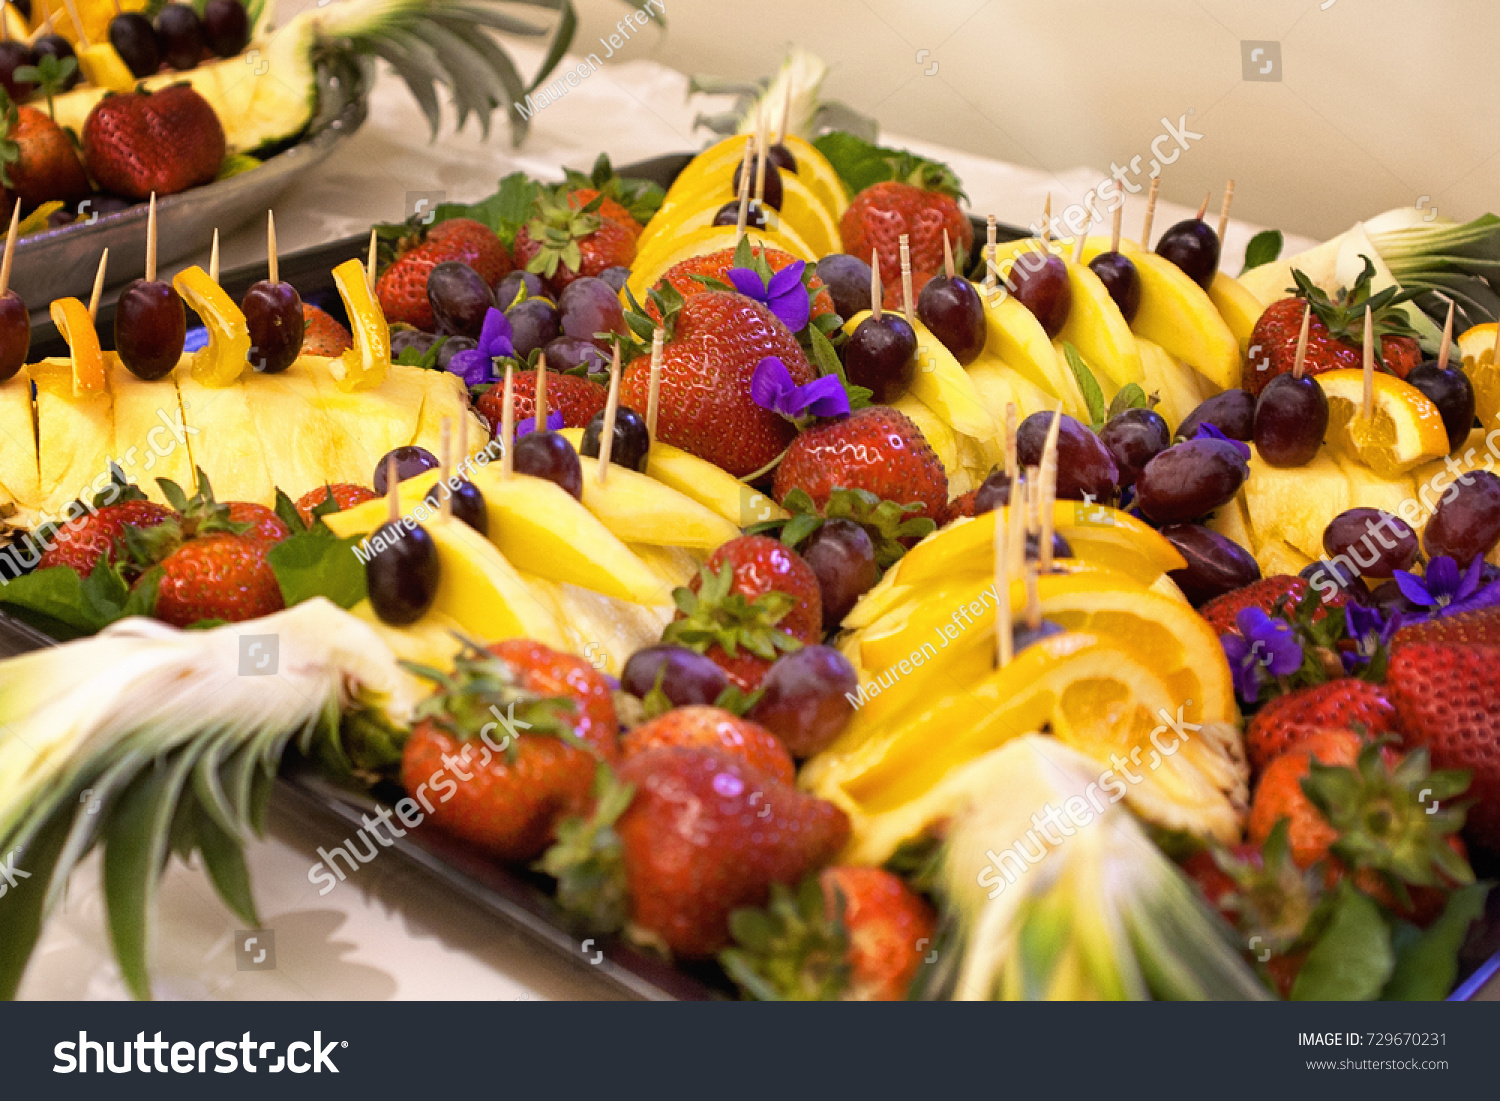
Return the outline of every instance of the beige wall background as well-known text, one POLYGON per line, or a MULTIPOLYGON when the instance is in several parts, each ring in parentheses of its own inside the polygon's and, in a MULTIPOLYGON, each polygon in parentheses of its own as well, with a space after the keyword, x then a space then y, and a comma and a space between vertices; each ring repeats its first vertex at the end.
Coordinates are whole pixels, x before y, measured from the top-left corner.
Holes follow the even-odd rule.
MULTIPOLYGON (((1082 165, 1102 170, 1144 157, 1165 116, 1205 135, 1162 174, 1163 194, 1188 206, 1236 179, 1236 210, 1249 220, 1324 239, 1389 207, 1420 205, 1463 220, 1500 207, 1500 5, 1491 0, 989 0, 665 0, 667 31, 634 39, 605 64, 652 58, 687 73, 749 79, 774 71, 789 44, 816 51, 832 68, 824 93, 878 119, 884 133, 920 137, 990 157, 1059 172, 1082 165), (1275 42, 1280 51, 1279 80, 1245 80, 1243 41, 1275 42)), ((573 50, 588 53, 626 11, 620 0, 576 0, 582 22, 573 50)))

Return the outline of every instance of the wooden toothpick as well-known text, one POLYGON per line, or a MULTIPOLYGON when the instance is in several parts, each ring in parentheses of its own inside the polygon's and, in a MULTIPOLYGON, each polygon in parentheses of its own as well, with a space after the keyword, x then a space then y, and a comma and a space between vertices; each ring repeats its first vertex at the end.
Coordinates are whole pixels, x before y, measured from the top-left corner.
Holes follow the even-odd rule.
POLYGON ((611 459, 614 430, 618 410, 621 369, 619 344, 615 343, 612 359, 610 383, 599 447, 597 478, 598 485, 604 487, 606 480, 611 459))
POLYGON ((992 537, 992 548, 994 567, 994 584, 996 600, 996 665, 1000 668, 1007 666, 1013 658, 1014 643, 1010 613, 1009 524, 1012 510, 1008 505, 993 510, 994 526, 992 537))
POLYGON ((273 211, 268 209, 267 235, 268 280, 274 284, 279 283, 279 264, 276 232, 273 211))
POLYGON ((950 239, 946 229, 944 229, 943 234, 944 268, 945 276, 951 281, 955 275, 955 269, 953 256, 950 239))
POLYGON ((91 321, 97 321, 97 315, 104 285, 109 253, 106 247, 102 252, 92 289, 88 307, 89 314, 91 321))
POLYGON ((737 220, 736 247, 745 234, 748 220, 748 208, 751 184, 751 172, 752 160, 755 143, 753 139, 746 143, 744 158, 741 165, 737 220))
POLYGON ((986 288, 993 288, 997 282, 994 262, 997 243, 997 220, 995 214, 988 214, 986 220, 986 243, 984 247, 984 256, 986 271, 984 282, 986 288))
POLYGON ((660 399, 660 385, 664 339, 664 330, 658 326, 653 333, 648 383, 648 396, 646 417, 649 440, 655 442, 660 399))
POLYGON ((1205 196, 1199 207, 1195 217, 1199 221, 1203 220, 1203 217, 1206 212, 1211 196, 1211 191, 1207 191, 1205 196))
POLYGON ((89 48, 91 44, 88 36, 84 29, 84 24, 80 17, 78 9, 74 0, 64 0, 64 5, 72 22, 80 44, 85 49, 89 48))
POLYGON ((1005 473, 1007 478, 1013 478, 1017 467, 1017 445, 1016 441, 1018 417, 1017 405, 1013 402, 1008 402, 1005 409, 1004 430, 1004 451, 1005 473))
POLYGON ((502 478, 508 479, 513 476, 514 412, 514 365, 507 362, 503 386, 501 439, 502 451, 502 478))
POLYGON ((757 156, 754 197, 764 210, 764 191, 768 148, 767 147, 767 136, 763 105, 758 111, 756 134, 757 156))
POLYGON ((914 299, 909 240, 909 235, 901 234, 899 238, 899 250, 901 270, 903 301, 903 311, 906 319, 909 324, 914 320, 914 299))
POLYGON ((1149 191, 1140 242, 1143 249, 1149 250, 1152 225, 1154 218, 1155 207, 1159 190, 1160 177, 1152 178, 1149 191))
POLYGON ((547 410, 547 396, 546 392, 547 378, 547 371, 545 353, 539 354, 536 375, 536 383, 534 401, 534 431, 541 432, 546 430, 547 410))
POLYGON ((156 196, 154 190, 150 195, 148 211, 147 240, 147 246, 145 264, 145 280, 150 283, 156 280, 157 252, 156 196))
POLYGON ((1040 236, 1042 241, 1046 242, 1050 242, 1051 238, 1051 203, 1050 192, 1048 192, 1045 199, 1044 206, 1042 231, 1040 236))
POLYGON ((871 315, 877 321, 881 320, 883 305, 883 293, 878 252, 872 250, 870 265, 872 273, 871 282, 871 315))
POLYGON ((1303 375, 1305 355, 1308 341, 1311 309, 1310 305, 1305 308, 1296 349, 1293 371, 1293 377, 1300 379, 1303 375))
POLYGON ((1085 231, 1079 232, 1075 238, 1072 262, 1076 265, 1082 264, 1083 260, 1083 255, 1087 241, 1087 229, 1093 227, 1090 225, 1085 231))
MULTIPOLYGON (((1361 413, 1363 420, 1369 420, 1373 414, 1374 360, 1374 349, 1372 316, 1370 307, 1366 306, 1365 310, 1362 354, 1363 391, 1361 413)), ((1308 319, 1305 313, 1297 354, 1297 373, 1300 378, 1301 359, 1304 351, 1308 327, 1308 319)))
POLYGON ((12 268, 15 248, 18 236, 19 216, 21 204, 20 199, 16 198, 13 203, 10 222, 4 246, 3 257, 0 257, 0 297, 4 296, 8 289, 12 268))
POLYGON ((376 230, 372 229, 370 239, 366 269, 366 278, 371 296, 375 296, 376 280, 376 271, 378 248, 378 239, 376 230))
POLYGON ((1062 403, 1060 401, 1049 426, 1040 461, 1038 488, 1039 536, 1038 555, 1041 572, 1051 572, 1053 558, 1053 545, 1054 519, 1052 503, 1055 499, 1062 403))
POLYGON ((397 461, 394 453, 387 455, 386 463, 388 518, 390 522, 394 523, 400 520, 399 484, 397 478, 397 461))
POLYGON ((440 424, 440 469, 443 488, 440 493, 440 515, 443 520, 448 520, 452 514, 453 487, 450 480, 452 468, 451 439, 451 418, 443 417, 440 424))
POLYGON ((213 232, 211 244, 208 273, 211 280, 217 284, 219 278, 220 256, 219 232, 216 226, 213 232))
POLYGON ((1121 230, 1123 210, 1123 201, 1114 211, 1112 222, 1111 239, 1111 244, 1110 251, 1118 254, 1121 234, 1121 230))
POLYGON ((1217 233, 1220 243, 1224 240, 1229 221, 1229 215, 1235 187, 1234 179, 1229 179, 1226 184, 1226 188, 1221 205, 1217 233))
MULTIPOLYGON (((1448 365, 1453 334, 1455 315, 1455 302, 1450 300, 1449 308, 1445 322, 1437 363, 1439 370, 1445 370, 1448 365)), ((0 271, 0 294, 4 293, 4 273, 0 271)))

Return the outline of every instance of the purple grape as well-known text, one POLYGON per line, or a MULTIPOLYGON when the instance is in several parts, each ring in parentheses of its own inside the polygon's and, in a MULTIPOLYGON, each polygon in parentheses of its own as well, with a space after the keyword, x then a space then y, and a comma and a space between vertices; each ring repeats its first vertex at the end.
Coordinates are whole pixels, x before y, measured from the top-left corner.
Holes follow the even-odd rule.
POLYGON ((799 548, 799 552, 817 577, 822 601, 824 630, 833 630, 839 625, 862 595, 875 585, 880 576, 873 542, 865 529, 858 523, 845 519, 832 519, 824 522, 799 548))
POLYGON ((437 338, 435 334, 411 328, 397 329, 393 328, 390 335, 392 360, 396 359, 408 348, 415 349, 419 355, 425 355, 437 338))
POLYGON ((858 691, 857 675, 849 662, 837 649, 815 644, 784 655, 768 669, 759 687, 762 695, 746 716, 775 733, 794 757, 805 758, 823 750, 838 737, 853 716, 854 708, 848 697, 858 691))
POLYGON ((571 370, 585 364, 589 373, 600 373, 609 371, 610 362, 593 341, 566 336, 560 336, 547 343, 543 349, 549 368, 561 371, 571 370))
MULTIPOLYGON (((1118 484, 1119 470, 1108 448, 1090 428, 1066 414, 1060 414, 1061 420, 1057 450, 1058 471, 1056 492, 1058 499, 1109 501, 1114 497, 1118 484)), ((1018 461, 1023 466, 1039 465, 1046 438, 1054 413, 1038 412, 1027 417, 1018 427, 1016 439, 1018 461)))
POLYGON ((249 42, 250 29, 245 6, 238 0, 208 0, 202 11, 204 37, 210 49, 217 57, 226 58, 237 56, 249 42))
POLYGON ((14 74, 17 69, 27 66, 33 66, 38 62, 35 52, 23 43, 15 40, 0 40, 0 84, 11 99, 18 103, 25 102, 35 90, 35 85, 29 82, 18 80, 14 74))
POLYGON ((823 257, 816 265, 816 274, 828 289, 835 310, 843 319, 851 318, 861 311, 870 308, 872 273, 869 264, 857 257, 842 252, 823 257))
POLYGON ((1464 371, 1454 367, 1439 367, 1436 362, 1421 364, 1411 369, 1406 376, 1406 381, 1416 388, 1434 404, 1442 418, 1448 438, 1450 454, 1463 444, 1474 426, 1476 400, 1472 384, 1464 371))
POLYGON ((555 483, 576 499, 582 500, 582 470, 578 455, 567 439, 557 432, 542 431, 528 433, 516 440, 513 462, 515 472, 544 479, 555 483))
POLYGON ((1326 526, 1322 538, 1323 547, 1330 560, 1342 559, 1364 576, 1375 578, 1392 578, 1396 570, 1410 569, 1419 551, 1418 536, 1404 521, 1389 513, 1370 507, 1357 507, 1343 511, 1326 526))
MULTIPOLYGON (((487 501, 477 486, 465 479, 457 478, 451 489, 451 500, 450 507, 452 516, 486 537, 489 529, 487 501)), ((435 510, 441 509, 445 493, 440 480, 425 494, 425 500, 435 510)))
POLYGON ((155 30, 149 20, 140 12, 125 12, 115 16, 108 25, 108 36, 111 44, 134 77, 140 78, 155 75, 161 63, 161 54, 155 30))
POLYGON ((608 333, 624 335, 628 332, 624 320, 623 308, 616 291, 600 279, 586 276, 574 280, 561 292, 557 304, 562 334, 580 340, 593 341, 601 350, 609 350, 609 341, 595 334, 608 333))
MULTIPOLYGON (((746 203, 746 228, 766 229, 770 224, 765 208, 760 204, 752 200, 746 203)), ((713 226, 738 226, 739 200, 732 200, 719 208, 712 222, 713 226)))
POLYGON ((917 337, 911 325, 897 313, 886 311, 878 319, 873 316, 867 317, 856 327, 845 346, 845 369, 850 383, 871 389, 874 402, 889 404, 903 395, 910 386, 916 370, 917 337))
POLYGON ((1283 374, 1272 379, 1265 387, 1257 400, 1253 432, 1254 441, 1260 458, 1271 466, 1280 467, 1302 466, 1311 461, 1321 448, 1329 418, 1329 406, 1322 388, 1312 377, 1283 374))
POLYGON ((452 359, 459 351, 472 350, 478 348, 478 342, 474 338, 459 336, 447 336, 441 338, 442 342, 438 347, 435 357, 436 366, 442 370, 447 370, 452 359))
MULTIPOLYGON (((783 199, 783 187, 779 170, 768 158, 764 175, 763 199, 766 205, 780 211, 783 199)), ((741 175, 745 165, 741 162, 740 166, 736 168, 732 182, 733 193, 738 197, 741 175)), ((755 200, 755 164, 752 160, 751 167, 750 198, 755 200)))
POLYGON ((1207 399, 1198 405, 1179 427, 1176 433, 1177 437, 1185 439, 1193 438, 1201 424, 1211 424, 1229 438, 1249 442, 1253 437, 1253 428, 1256 403, 1256 397, 1244 389, 1229 389, 1207 399))
POLYGON ((156 17, 155 29, 165 62, 172 68, 179 71, 191 70, 197 66, 202 59, 205 44, 201 20, 195 10, 186 3, 169 3, 162 8, 156 17))
POLYGON ((1168 539, 1188 563, 1185 568, 1169 571, 1169 575, 1193 605, 1198 607, 1215 597, 1250 584, 1262 576, 1254 556, 1234 541, 1211 529, 1198 524, 1185 523, 1167 525, 1160 529, 1163 536, 1168 539))
POLYGON ((429 272, 426 283, 426 296, 442 333, 474 337, 480 336, 485 316, 496 305, 491 288, 474 269, 459 261, 444 261, 434 266, 429 272))
MULTIPOLYGON (((628 407, 620 406, 617 411, 610 457, 611 463, 644 472, 648 459, 650 436, 643 416, 628 407)), ((583 455, 594 458, 599 456, 605 414, 602 410, 590 420, 583 433, 580 450, 583 455)))
POLYGON ((784 144, 778 142, 770 145, 767 150, 767 158, 769 163, 776 165, 778 169, 796 174, 798 163, 794 155, 784 144))
POLYGON ((983 302, 973 284, 960 276, 949 277, 939 273, 929 280, 918 295, 917 312, 919 319, 943 344, 961 366, 971 363, 984 348, 986 339, 986 317, 983 302))
POLYGON ((1463 568, 1476 557, 1488 554, 1500 540, 1500 477, 1486 471, 1470 471, 1457 477, 1438 504, 1423 533, 1423 543, 1429 558, 1444 555, 1450 556, 1463 568))
POLYGON ((632 270, 626 266, 615 265, 602 270, 597 277, 602 280, 618 294, 624 289, 632 270))
POLYGON ((729 683, 725 672, 710 659, 688 648, 667 644, 660 644, 637 650, 626 662, 621 675, 621 689, 642 700, 655 688, 660 677, 660 689, 674 707, 714 704, 729 683))
POLYGON ((373 534, 370 541, 383 547, 365 562, 368 597, 373 609, 383 622, 397 626, 409 625, 418 621, 433 603, 440 580, 440 564, 435 542, 422 525, 409 526, 398 521, 383 523, 373 534))
POLYGON ((1155 252, 1175 265, 1206 291, 1209 287, 1217 270, 1220 256, 1220 241, 1215 231, 1199 218, 1192 218, 1175 224, 1165 231, 1156 247, 1155 252))
POLYGON ((1138 310, 1140 301, 1140 278, 1135 264, 1119 252, 1104 252, 1095 257, 1088 265, 1102 283, 1127 324, 1133 321, 1138 310))
POLYGON ((421 473, 439 467, 438 459, 429 451, 417 445, 403 445, 392 450, 380 459, 375 468, 371 484, 378 495, 384 495, 388 489, 387 474, 387 463, 393 456, 396 462, 396 475, 398 482, 404 481, 421 473))
POLYGON ((523 359, 560 335, 559 315, 553 304, 545 299, 529 298, 507 309, 506 316, 512 327, 512 344, 516 356, 523 359))
POLYGON ((1099 436, 1114 459, 1118 470, 1119 486, 1133 485, 1144 465, 1171 444, 1171 434, 1166 421, 1153 410, 1145 408, 1132 408, 1124 411, 1109 420, 1100 431, 1099 436))
POLYGON ((1006 278, 1011 294, 1036 317, 1050 337, 1055 337, 1066 322, 1071 308, 1071 287, 1066 265, 1060 257, 1034 249, 1028 249, 1018 255, 1006 278))
POLYGON ((1181 442, 1159 454, 1147 464, 1136 481, 1136 503, 1144 515, 1159 524, 1183 523, 1207 515, 1233 498, 1249 475, 1248 463, 1232 441, 1204 438, 1181 442))
POLYGON ((527 299, 541 298, 550 300, 550 295, 541 277, 534 273, 517 270, 504 275, 495 288, 495 299, 499 309, 509 310, 520 296, 523 288, 527 299))

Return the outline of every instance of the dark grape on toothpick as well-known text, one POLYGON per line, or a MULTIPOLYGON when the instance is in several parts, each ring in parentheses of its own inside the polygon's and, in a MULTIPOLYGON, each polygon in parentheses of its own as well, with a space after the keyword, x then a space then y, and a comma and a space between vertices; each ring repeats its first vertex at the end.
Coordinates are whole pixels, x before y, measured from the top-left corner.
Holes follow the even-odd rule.
POLYGON ((300 354, 305 332, 303 306, 299 293, 291 284, 280 281, 274 215, 268 210, 267 232, 268 278, 253 284, 247 289, 242 304, 251 340, 250 360, 254 371, 267 374, 278 373, 288 368, 300 354))
POLYGON ((18 231, 20 204, 18 200, 13 202, 10 223, 0 264, 0 383, 13 378, 26 361, 30 339, 30 319, 25 303, 10 286, 10 277, 18 231))
POLYGON ((1119 250, 1123 204, 1114 211, 1112 231, 1111 249, 1094 257, 1088 266, 1100 280, 1127 324, 1133 321, 1140 305, 1140 283, 1139 274, 1135 264, 1119 250))
POLYGON ((1454 318, 1454 303, 1450 302, 1438 359, 1434 362, 1424 362, 1411 369, 1405 379, 1433 403, 1442 418, 1448 439, 1450 454, 1458 449, 1467 439, 1474 426, 1476 398, 1472 384, 1465 371, 1449 366, 1454 318))
POLYGON ((441 572, 436 543, 422 525, 402 519, 400 515, 397 463, 394 453, 388 456, 381 472, 388 487, 389 519, 371 534, 367 543, 376 549, 365 564, 368 597, 376 614, 383 622, 396 626, 405 626, 417 622, 431 606, 438 590, 441 572))
POLYGON ((888 404, 898 399, 908 390, 915 375, 918 344, 914 327, 898 313, 884 311, 878 257, 873 254, 869 267, 871 313, 855 328, 844 348, 846 375, 852 384, 871 389, 874 402, 888 404))
MULTIPOLYGON (((1156 253, 1172 263, 1206 291, 1210 285, 1218 268, 1221 244, 1220 237, 1203 219, 1209 200, 1206 196, 1196 216, 1173 225, 1164 232, 1156 248, 1156 253)), ((1232 192, 1232 180, 1221 218, 1221 227, 1227 219, 1228 202, 1232 192)))
POLYGON ((169 3, 163 7, 156 17, 155 30, 162 57, 168 66, 177 71, 187 71, 195 68, 202 59, 205 43, 202 22, 194 8, 185 3, 169 3))
POLYGON ((136 376, 146 380, 158 379, 169 373, 179 362, 185 345, 186 309, 182 299, 170 282, 156 279, 156 201, 154 191, 149 199, 145 277, 128 284, 117 301, 114 322, 115 349, 124 365, 136 376))
MULTIPOLYGON (((1259 457, 1271 466, 1288 467, 1305 465, 1315 457, 1322 445, 1329 418, 1329 406, 1322 388, 1313 378, 1303 374, 1311 311, 1310 305, 1304 312, 1292 373, 1275 376, 1263 389, 1256 403, 1253 436, 1259 457)), ((1369 330, 1367 325, 1365 346, 1369 347, 1369 330)))
POLYGON ((377 464, 372 479, 372 485, 376 493, 384 495, 388 488, 388 480, 393 474, 397 481, 403 481, 439 466, 439 461, 430 451, 418 445, 402 445, 386 453, 377 464))
MULTIPOLYGON (((454 518, 488 538, 489 531, 488 508, 482 491, 471 482, 453 471, 451 444, 451 425, 448 418, 444 418, 441 425, 441 458, 439 479, 424 496, 424 500, 439 511, 443 519, 454 518)), ((459 449, 461 457, 467 452, 467 421, 461 419, 459 449)))
POLYGON ((871 282, 871 270, 869 265, 857 257, 844 253, 835 253, 820 259, 815 266, 815 272, 829 292, 835 312, 845 319, 850 318, 864 309, 871 282))
POLYGON ((150 20, 140 12, 120 12, 108 23, 108 39, 133 76, 140 78, 155 75, 161 64, 161 52, 155 29, 150 20))
POLYGON ((238 0, 208 0, 204 7, 202 17, 204 38, 210 50, 218 57, 225 58, 238 55, 249 42, 250 32, 249 22, 244 5, 238 0))
POLYGON ((984 348, 986 339, 986 320, 984 306, 978 291, 968 280, 956 274, 950 242, 946 230, 943 234, 945 268, 943 273, 933 276, 924 286, 918 297, 917 312, 919 319, 948 350, 961 366, 971 363, 984 348))
POLYGON ((11 99, 18 103, 25 102, 35 90, 36 84, 18 79, 15 74, 18 69, 36 65, 37 56, 33 49, 24 43, 16 40, 6 39, 0 41, 0 84, 11 99))

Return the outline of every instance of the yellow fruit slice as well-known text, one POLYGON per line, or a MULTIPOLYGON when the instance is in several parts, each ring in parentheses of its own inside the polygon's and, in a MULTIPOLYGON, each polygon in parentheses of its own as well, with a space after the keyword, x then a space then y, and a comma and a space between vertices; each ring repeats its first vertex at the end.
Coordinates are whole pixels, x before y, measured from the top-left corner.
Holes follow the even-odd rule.
POLYGON ((1235 278, 1219 271, 1215 275, 1208 289, 1208 296, 1235 337, 1242 357, 1247 356, 1254 327, 1263 311, 1260 301, 1235 278))
POLYGON ((398 659, 442 670, 451 670, 454 657, 463 649, 464 643, 456 633, 461 631, 460 625, 447 615, 430 609, 415 623, 402 627, 395 627, 380 620, 367 599, 349 609, 350 614, 368 623, 391 649, 398 659))
POLYGON ((949 495, 954 496, 953 479, 961 472, 957 438, 952 428, 935 412, 912 393, 907 393, 892 403, 892 407, 904 414, 914 423, 936 455, 949 477, 949 495))
POLYGON ((1216 511, 1208 526, 1253 554, 1257 545, 1247 519, 1242 492, 1216 511))
MULTIPOLYGON (((964 369, 942 343, 919 320, 912 318, 912 324, 918 342, 917 365, 909 391, 955 431, 982 441, 996 439, 997 425, 964 369)), ((861 311, 845 321, 844 330, 851 334, 871 312, 861 311)))
POLYGON ((740 534, 738 525, 649 476, 614 464, 610 466, 604 487, 597 482, 597 459, 579 455, 583 476, 583 505, 620 539, 628 543, 645 543, 663 546, 714 549, 740 534))
MULTIPOLYGON (((90 487, 101 473, 107 473, 112 445, 113 399, 108 389, 93 389, 80 394, 75 392, 74 369, 70 361, 50 357, 26 368, 35 387, 36 431, 39 472, 37 486, 38 508, 58 516, 68 503, 83 495, 99 491, 90 487)), ((92 325, 81 331, 85 342, 94 340, 92 325)))
POLYGON ((1100 374, 1099 381, 1107 399, 1128 382, 1143 383, 1145 377, 1139 348, 1129 326, 1100 279, 1091 269, 1064 258, 1067 269, 1071 294, 1071 304, 1067 320, 1058 334, 1058 340, 1073 344, 1086 362, 1100 374))
MULTIPOLYGON (((1208 295, 1173 263, 1122 240, 1120 250, 1135 263, 1141 282, 1141 303, 1130 327, 1135 334, 1159 344, 1171 355, 1196 369, 1221 390, 1239 386, 1243 362, 1236 338, 1208 295)), ((1108 239, 1092 238, 1086 243, 1083 255, 1086 262, 1108 248, 1108 239)))
MULTIPOLYGON (((801 138, 788 134, 783 143, 797 161, 796 179, 807 186, 835 219, 840 218, 848 204, 848 199, 842 182, 830 163, 816 148, 801 138)), ((701 153, 683 169, 667 193, 667 200, 675 200, 687 194, 708 178, 722 173, 727 165, 730 180, 735 169, 743 160, 745 143, 749 140, 749 135, 734 135, 717 143, 701 153)), ((789 178, 783 172, 783 183, 789 178)))
POLYGON ((1242 490, 1248 523, 1258 545, 1262 546, 1276 540, 1285 541, 1310 558, 1322 556, 1322 534, 1330 519, 1351 507, 1349 481, 1326 447, 1304 466, 1279 468, 1263 462, 1253 446, 1249 475, 1242 490))
POLYGON ((107 42, 101 43, 97 42, 77 51, 79 69, 88 84, 113 92, 128 92, 133 89, 136 79, 113 46, 107 42))
POLYGON ((549 609, 530 591, 516 569, 492 543, 460 520, 435 518, 423 525, 432 536, 439 554, 440 578, 432 609, 454 620, 466 634, 485 643, 515 637, 531 638, 560 649, 565 643, 562 631, 549 609))
POLYGON ((1023 378, 1052 398, 1064 400, 1064 411, 1077 418, 1087 420, 1087 410, 1077 383, 1035 315, 1011 295, 999 288, 982 290, 986 319, 986 351, 994 354, 1023 378))
POLYGON ((1161 400, 1156 409, 1174 430, 1202 402, 1191 369, 1177 361, 1158 345, 1143 338, 1138 338, 1137 343, 1140 351, 1145 380, 1142 385, 1148 395, 1153 394, 1161 400))
POLYGON ((1329 426, 1327 439, 1332 447, 1359 459, 1383 477, 1393 477, 1431 459, 1440 458, 1448 453, 1448 438, 1438 409, 1420 390, 1393 375, 1378 371, 1373 377, 1373 409, 1370 418, 1362 414, 1364 381, 1362 371, 1346 369, 1327 372, 1315 376, 1329 402, 1329 426))
MULTIPOLYGON (((632 274, 627 283, 628 291, 644 304, 647 292, 677 263, 693 257, 736 247, 737 232, 735 226, 706 227, 681 236, 663 239, 663 244, 646 257, 638 256, 632 267, 632 274)), ((778 249, 808 263, 816 263, 817 257, 803 240, 792 235, 784 222, 780 231, 749 230, 747 236, 753 245, 778 249)))
POLYGON ((35 508, 39 503, 37 437, 32 398, 31 374, 24 366, 17 374, 0 386, 0 489, 22 508, 35 508))
POLYGON ((1296 576, 1306 567, 1312 564, 1313 559, 1281 539, 1274 539, 1262 544, 1256 552, 1256 557, 1263 576, 1287 575, 1296 576))
POLYGON ((174 276, 173 286, 199 317, 207 330, 208 344, 192 356, 191 370, 194 380, 207 387, 225 387, 234 384, 248 367, 251 342, 246 319, 241 309, 223 289, 202 268, 194 265, 174 276))
MULTIPOLYGON (((648 453, 646 475, 711 510, 736 526, 744 526, 768 520, 786 518, 788 514, 772 499, 740 481, 714 464, 658 439, 652 443, 648 453)), ((581 445, 583 428, 566 428, 561 431, 577 451, 581 445)))
MULTIPOLYGON (((733 168, 705 181, 700 187, 664 203, 638 242, 638 251, 648 255, 657 250, 663 240, 713 223, 714 217, 721 208, 738 198, 732 187, 733 168)), ((820 200, 797 177, 782 175, 783 194, 780 209, 769 209, 771 220, 767 228, 778 230, 804 242, 820 257, 840 250, 841 241, 837 222, 820 200)))
MULTIPOLYGON (((665 216, 655 216, 637 241, 637 257, 645 257, 649 260, 675 239, 713 227, 716 215, 722 205, 706 199, 701 206, 674 209, 665 216)), ((799 239, 803 239, 795 225, 789 220, 783 223, 779 212, 773 208, 767 211, 769 231, 786 233, 799 239)))
POLYGON ((334 268, 332 274, 348 314, 353 343, 350 349, 329 362, 329 370, 339 388, 347 392, 366 389, 381 384, 390 369, 390 339, 388 325, 381 309, 372 292, 363 263, 357 259, 350 259, 334 268))
POLYGON ((1495 358, 1496 323, 1485 323, 1470 328, 1458 338, 1464 370, 1468 373, 1475 392, 1477 418, 1486 430, 1500 428, 1500 365, 1495 358))
POLYGON ((72 375, 72 387, 75 397, 102 391, 106 388, 106 369, 96 329, 85 304, 76 298, 69 297, 52 301, 49 311, 52 321, 69 346, 72 375))

